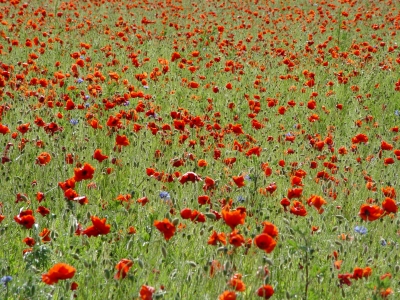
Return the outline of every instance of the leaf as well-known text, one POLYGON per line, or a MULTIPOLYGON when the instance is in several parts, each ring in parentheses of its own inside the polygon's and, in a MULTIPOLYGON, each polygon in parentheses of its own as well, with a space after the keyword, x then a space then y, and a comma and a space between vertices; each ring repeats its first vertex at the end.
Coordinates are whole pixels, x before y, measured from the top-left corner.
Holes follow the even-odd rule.
POLYGON ((298 249, 298 244, 293 240, 289 240, 287 241, 290 246, 295 249, 298 249))

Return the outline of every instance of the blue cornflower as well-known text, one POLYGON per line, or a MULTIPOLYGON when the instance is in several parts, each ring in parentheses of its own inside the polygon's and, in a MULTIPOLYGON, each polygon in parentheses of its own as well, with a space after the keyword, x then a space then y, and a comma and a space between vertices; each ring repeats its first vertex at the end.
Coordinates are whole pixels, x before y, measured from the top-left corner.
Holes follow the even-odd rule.
POLYGON ((386 246, 387 244, 387 243, 385 239, 381 239, 380 243, 382 246, 386 246))
POLYGON ((125 101, 123 104, 125 106, 127 106, 131 103, 129 101, 125 101))
POLYGON ((237 199, 237 202, 241 203, 245 202, 245 198, 241 195, 239 195, 237 199))
POLYGON ((13 278, 10 276, 5 276, 0 279, 1 283, 2 283, 6 286, 8 283, 8 282, 12 281, 13 278))
POLYGON ((363 226, 356 226, 354 230, 356 231, 354 232, 356 232, 363 235, 367 233, 367 228, 363 226))
POLYGON ((394 112, 396 116, 400 116, 400 111, 399 110, 395 110, 395 112, 394 112))
POLYGON ((87 100, 91 97, 89 95, 85 95, 84 99, 85 97, 85 100, 87 100))
POLYGON ((79 123, 79 120, 75 119, 70 119, 70 121, 69 121, 71 125, 75 126, 76 125, 79 123))
POLYGON ((86 103, 84 104, 85 108, 89 108, 90 106, 90 104, 88 103, 86 103))
POLYGON ((244 179, 247 181, 251 181, 252 179, 250 175, 248 174, 244 176, 244 179))
POLYGON ((84 60, 86 58, 82 55, 81 54, 80 59, 84 60))
POLYGON ((77 81, 78 84, 82 83, 83 81, 84 83, 84 79, 80 78, 78 78, 77 81))
POLYGON ((160 198, 165 201, 169 201, 171 198, 169 193, 165 191, 161 191, 159 194, 160 198))

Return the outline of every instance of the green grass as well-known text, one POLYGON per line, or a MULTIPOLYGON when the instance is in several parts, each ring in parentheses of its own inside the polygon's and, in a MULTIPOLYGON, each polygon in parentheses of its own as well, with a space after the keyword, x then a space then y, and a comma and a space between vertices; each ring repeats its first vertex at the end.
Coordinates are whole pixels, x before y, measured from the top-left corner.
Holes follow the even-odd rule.
POLYGON ((0 223, 0 277, 12 275, 12 281, 0 285, 0 299, 138 299, 142 284, 155 287, 154 298, 177 299, 216 299, 225 291, 234 289, 228 283, 235 273, 240 273, 247 289, 236 293, 237 299, 257 299, 257 289, 264 284, 272 285, 275 299, 380 299, 383 289, 392 288, 392 300, 398 293, 398 214, 385 215, 372 222, 364 222, 359 215, 361 205, 367 203, 381 205, 385 197, 381 189, 390 186, 398 190, 398 160, 393 151, 380 151, 383 140, 400 150, 398 133, 392 129, 399 124, 400 99, 394 85, 398 82, 399 52, 396 44, 399 28, 394 18, 400 7, 394 3, 360 1, 356 3, 293 1, 277 3, 211 1, 207 2, 75 1, 71 2, 37 1, 12 5, 4 0, 0 5, 1 24, 0 89, 0 123, 11 131, 0 135, 1 155, 11 160, 0 165, 1 187, 0 214, 6 218, 0 223), (246 240, 253 239, 263 231, 262 221, 269 221, 279 229, 276 248, 268 254, 252 243, 251 248, 206 244, 213 230, 225 233, 228 241, 231 228, 222 220, 214 220, 211 209, 222 213, 224 200, 233 199, 232 209, 244 205, 247 213, 245 223, 236 227, 246 240), (302 196, 297 199, 306 206, 307 214, 304 218, 285 211, 280 203, 291 187, 291 176, 299 169, 306 171, 302 196), (86 205, 67 200, 58 184, 74 176, 74 170, 86 162, 95 167, 94 178, 77 182, 74 190, 90 202, 86 205), (76 268, 73 278, 49 286, 42 281, 42 275, 60 261, 76 268), (84 229, 92 225, 91 216, 104 217, 111 226, 110 233, 96 237, 75 234, 79 224, 84 229), (212 192, 203 190, 204 181, 180 184, 179 177, 189 171, 216 180, 216 187, 212 192), (352 273, 355 267, 372 269, 371 276, 358 280, 350 279, 351 285, 340 285, 338 274, 352 273), (178 227, 173 237, 167 242, 154 225, 154 220, 168 219, 178 227), (15 222, 13 218, 26 209, 33 209, 36 224, 28 230, 15 222), (181 219, 180 212, 183 208, 198 210, 207 216, 204 223, 181 219), (146 167, 170 174, 179 171, 173 182, 163 182, 146 175, 146 167), (115 280, 116 266, 121 259, 128 259, 134 262, 125 279, 115 280), (260 111, 253 117, 265 126, 259 130, 252 127, 249 100, 260 101, 260 111), (327 203, 322 214, 306 204, 311 195, 322 196, 327 203), (63 129, 51 135, 33 122, 40 116, 46 124, 54 122, 63 129), (180 112, 185 122, 185 133, 175 129, 171 112, 180 112), (352 138, 360 132, 370 139, 352 152, 352 138), (327 143, 320 152, 310 144, 310 139, 323 140, 332 138, 332 150, 327 143), (85 61, 77 77, 73 77, 74 51, 85 61), (127 135, 130 144, 119 151, 115 146, 116 135, 127 135), (48 152, 52 158, 49 164, 41 166, 35 160, 43 152, 48 152), (121 117, 121 126, 113 129, 105 124, 110 116, 121 117), (244 187, 238 189, 231 177, 249 175, 244 187), (31 251, 23 256, 23 250, 29 248, 22 240, 31 236, 36 242, 31 251), (45 227, 50 230, 51 242, 44 243, 39 235, 45 227), (248 149, 258 146, 263 149, 259 157, 245 155, 248 149), (314 73, 315 86, 307 87, 305 70, 314 73), (210 196, 211 205, 198 205, 197 197, 206 194, 210 196), (101 163, 93 158, 95 148, 109 157, 101 163), (197 116, 205 123, 202 127, 190 127, 190 120, 197 116), (17 126, 30 122, 30 130, 23 135, 17 131, 17 126), (47 87, 29 84, 33 78, 47 80, 47 87), (245 134, 236 135, 229 128, 240 123, 245 134), (272 194, 260 192, 273 182, 278 189, 272 194), (35 211, 41 205, 51 210, 45 218, 35 211), (268 178, 261 169, 261 163, 268 163, 272 173, 268 178), (377 191, 366 189, 367 175, 372 178, 377 191), (169 71, 164 74, 159 58, 169 60, 169 71), (116 201, 118 194, 132 196, 129 203, 116 201), (212 261, 218 261, 222 267, 211 276, 212 261), (77 105, 73 110, 65 110, 68 97, 77 105), (172 198, 167 202, 160 198, 160 191, 167 191, 172 198), (154 135, 147 127, 152 121, 160 128, 154 135), (185 159, 184 166, 173 167, 172 159, 185 159), (97 119, 103 129, 93 129, 89 122, 97 119), (55 81, 55 71, 71 75, 55 81), (314 110, 307 109, 311 97, 318 104, 314 110), (145 73, 146 87, 134 76, 145 73), (316 178, 320 171, 328 172, 330 179, 316 178), (365 226, 367 234, 356 233, 355 226, 365 226), (146 196, 150 202, 143 206, 135 201, 146 196), (336 173, 323 165, 329 162, 336 164, 336 173), (39 191, 46 195, 40 204, 35 197, 39 191), (337 75, 341 73, 349 82, 341 85, 337 75), (236 157, 234 165, 227 166, 223 160, 236 157), (284 141, 288 132, 295 136, 294 142, 284 141), (161 72, 154 81, 150 75, 156 68, 161 72), (198 167, 198 159, 206 159, 208 166, 198 167), (243 153, 234 149, 235 142, 243 145, 243 153), (312 123, 307 119, 316 113, 320 119, 312 123), (384 165, 384 158, 394 158, 394 164, 384 165), (283 63, 284 58, 294 62, 292 69, 283 63), (191 80, 200 84, 198 89, 188 87, 191 80), (79 283, 77 291, 70 291, 71 282, 79 283), (131 97, 138 90, 145 94, 142 98, 131 97), (214 159, 215 148, 221 150, 221 158, 214 159), (171 62, 173 52, 178 52, 181 58, 171 62), (73 164, 66 163, 67 153, 73 156, 73 164), (280 106, 287 107, 284 115, 277 113, 280 106), (144 127, 137 132, 132 129, 135 123, 144 127), (118 81, 110 78, 111 71, 119 75, 118 81), (339 271, 334 264, 336 260, 343 260, 339 271), (277 101, 274 107, 267 106, 271 98, 277 101), (346 147, 347 154, 339 154, 339 147, 346 147), (131 225, 137 230, 135 234, 127 233, 131 225), (136 111, 141 100, 145 111, 136 111), (96 96, 92 89, 96 84, 100 89, 96 96), (18 193, 27 195, 16 203, 18 193), (144 18, 156 23, 143 25, 144 18), (385 26, 376 30, 371 28, 376 24, 385 26), (26 46, 26 39, 32 40, 32 47, 26 46), (157 117, 146 116, 153 109, 157 117), (277 165, 280 160, 285 160, 285 167, 277 165), (291 99, 297 104, 292 107, 287 104, 291 99), (361 55, 352 54, 358 46, 361 55), (106 109, 107 101, 116 105, 106 109), (92 45, 85 50, 80 43, 92 45), (154 157, 157 150, 161 151, 160 158, 154 157), (354 21, 358 12, 363 19, 354 21), (192 65, 197 68, 193 73, 188 69, 192 65), (39 58, 29 60, 33 52, 39 58), (167 123, 172 130, 161 129, 167 123), (388 272, 392 277, 380 280, 388 272), (123 31, 127 41, 118 36, 123 31), (128 113, 138 119, 125 118, 128 113), (309 167, 314 160, 318 168, 309 167), (182 144, 181 135, 188 135, 182 144), (312 225, 319 228, 312 234, 312 225), (230 81, 232 89, 224 87, 230 81), (41 139, 43 148, 36 146, 41 139))

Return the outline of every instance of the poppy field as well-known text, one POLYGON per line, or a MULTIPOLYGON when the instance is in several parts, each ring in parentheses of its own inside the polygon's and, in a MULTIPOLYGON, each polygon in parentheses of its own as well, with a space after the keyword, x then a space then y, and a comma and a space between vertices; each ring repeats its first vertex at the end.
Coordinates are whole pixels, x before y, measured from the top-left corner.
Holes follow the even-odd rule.
POLYGON ((400 152, 400 52, 397 44, 400 40, 400 3, 392 0, 371 1, 363 0, 218 1, 56 0, 36 1, 0 0, 0 183, 0 299, 372 299, 397 299, 400 292, 399 228, 398 207, 400 152))

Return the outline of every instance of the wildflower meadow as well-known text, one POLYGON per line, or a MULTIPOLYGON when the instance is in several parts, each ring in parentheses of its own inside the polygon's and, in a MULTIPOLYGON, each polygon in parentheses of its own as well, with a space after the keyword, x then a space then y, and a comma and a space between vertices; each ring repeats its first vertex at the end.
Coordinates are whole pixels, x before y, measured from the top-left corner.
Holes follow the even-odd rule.
POLYGON ((0 0, 0 245, 0 299, 346 299, 398 299, 400 274, 398 205, 400 153, 400 3, 395 0, 210 0, 204 1, 140 0, 0 0))

